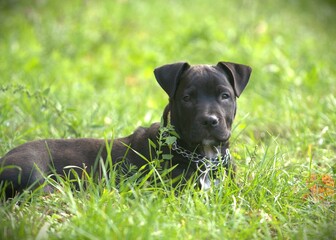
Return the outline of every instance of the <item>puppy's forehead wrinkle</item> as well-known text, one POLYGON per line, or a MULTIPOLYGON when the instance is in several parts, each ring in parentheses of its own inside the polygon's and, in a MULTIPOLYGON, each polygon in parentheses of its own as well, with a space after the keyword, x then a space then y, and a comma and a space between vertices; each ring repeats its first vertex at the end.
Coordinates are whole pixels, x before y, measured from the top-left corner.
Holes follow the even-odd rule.
POLYGON ((187 78, 193 81, 198 81, 206 79, 206 80, 215 79, 224 79, 226 78, 226 74, 224 72, 220 71, 216 68, 214 66, 208 65, 196 65, 194 66, 193 66, 189 69, 183 74, 182 78, 187 78))

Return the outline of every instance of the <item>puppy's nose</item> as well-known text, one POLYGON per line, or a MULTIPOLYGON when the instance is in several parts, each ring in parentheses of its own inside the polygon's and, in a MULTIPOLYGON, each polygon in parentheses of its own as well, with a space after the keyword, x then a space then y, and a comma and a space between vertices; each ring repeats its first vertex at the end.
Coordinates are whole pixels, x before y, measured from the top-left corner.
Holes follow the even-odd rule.
POLYGON ((217 116, 213 115, 205 115, 207 116, 203 116, 201 120, 201 124, 205 126, 212 127, 214 127, 218 125, 219 124, 219 120, 217 116))

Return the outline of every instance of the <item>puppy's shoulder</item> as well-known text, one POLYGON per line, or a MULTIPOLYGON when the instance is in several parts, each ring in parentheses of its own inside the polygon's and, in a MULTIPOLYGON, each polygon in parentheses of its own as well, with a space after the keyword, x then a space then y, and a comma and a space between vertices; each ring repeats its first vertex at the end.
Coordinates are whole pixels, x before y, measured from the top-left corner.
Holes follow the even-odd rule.
POLYGON ((132 135, 133 135, 133 138, 140 139, 148 138, 149 139, 153 139, 157 137, 159 131, 160 125, 160 124, 158 121, 157 123, 153 123, 150 127, 143 127, 141 126, 136 129, 132 135))

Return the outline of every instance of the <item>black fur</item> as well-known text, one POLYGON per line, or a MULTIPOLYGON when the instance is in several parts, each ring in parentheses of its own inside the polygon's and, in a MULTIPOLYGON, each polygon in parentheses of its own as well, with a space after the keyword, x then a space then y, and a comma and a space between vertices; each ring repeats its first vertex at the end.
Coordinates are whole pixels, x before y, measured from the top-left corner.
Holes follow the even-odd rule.
MULTIPOLYGON (((244 65, 224 62, 219 62, 216 66, 204 65, 191 66, 185 62, 161 66, 154 71, 156 79, 169 96, 169 103, 166 107, 163 114, 164 124, 171 123, 180 137, 177 141, 178 145, 190 151, 206 155, 205 146, 220 146, 220 151, 223 155, 229 146, 229 140, 231 133, 231 128, 236 112, 236 100, 247 85, 252 68, 244 65)), ((0 161, 0 165, 3 169, 0 173, 0 184, 8 184, 5 196, 10 197, 35 183, 40 184, 44 181, 44 176, 54 173, 61 175, 70 173, 68 166, 76 166, 80 168, 72 168, 80 175, 83 168, 90 172, 98 172, 100 168, 99 158, 106 159, 107 155, 105 140, 88 138, 84 139, 48 139, 29 142, 15 148, 7 153, 0 161)), ((160 124, 155 122, 148 128, 139 127, 134 133, 124 138, 113 140, 111 153, 113 164, 119 163, 126 158, 128 163, 134 165, 139 168, 147 163, 138 153, 148 159, 155 153, 149 148, 148 140, 157 143, 160 124)), ((189 168, 190 161, 173 151, 173 156, 171 164, 177 166, 172 172, 172 178, 183 175, 184 179, 188 179, 194 172, 196 168, 189 168)), ((45 191, 51 191, 47 185, 45 191)))

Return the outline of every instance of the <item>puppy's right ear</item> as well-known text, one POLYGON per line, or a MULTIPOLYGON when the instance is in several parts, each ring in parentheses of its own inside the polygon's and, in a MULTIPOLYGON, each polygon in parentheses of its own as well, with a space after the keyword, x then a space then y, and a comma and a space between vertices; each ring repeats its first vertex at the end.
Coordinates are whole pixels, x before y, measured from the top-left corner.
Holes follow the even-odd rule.
POLYGON ((174 97, 176 90, 180 77, 184 71, 185 71, 191 66, 186 62, 179 62, 177 63, 169 64, 159 67, 154 70, 154 74, 157 80, 160 85, 165 91, 169 96, 170 100, 174 97))
POLYGON ((231 83, 237 97, 239 97, 242 92, 245 88, 249 81, 252 70, 252 68, 248 66, 240 64, 228 62, 218 62, 217 66, 229 74, 230 78, 230 83, 231 83))

